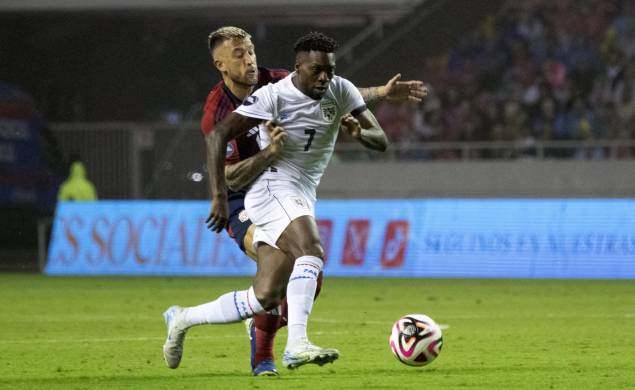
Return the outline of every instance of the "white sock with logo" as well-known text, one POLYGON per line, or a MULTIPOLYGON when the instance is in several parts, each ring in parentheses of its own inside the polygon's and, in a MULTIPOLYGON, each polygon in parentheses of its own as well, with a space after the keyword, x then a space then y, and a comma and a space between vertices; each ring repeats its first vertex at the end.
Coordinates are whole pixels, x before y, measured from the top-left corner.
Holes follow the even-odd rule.
POLYGON ((288 333, 287 348, 288 348, 307 338, 307 326, 308 318, 311 312, 315 295, 317 284, 317 280, 323 266, 323 262, 320 258, 313 256, 302 256, 296 260, 287 287, 288 321, 288 333))
POLYGON ((229 323, 238 322, 247 318, 252 317, 256 314, 260 314, 265 312, 262 306, 255 297, 253 286, 247 290, 230 292, 223 295, 211 302, 192 307, 186 308, 184 312, 184 318, 188 326, 207 324, 229 323))

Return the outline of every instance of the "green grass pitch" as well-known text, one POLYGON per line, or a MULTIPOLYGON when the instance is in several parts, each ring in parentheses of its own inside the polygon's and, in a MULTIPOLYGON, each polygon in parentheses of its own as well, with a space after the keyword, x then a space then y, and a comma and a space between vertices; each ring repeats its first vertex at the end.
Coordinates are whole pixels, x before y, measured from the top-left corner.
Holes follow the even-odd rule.
MULTIPOLYGON (((248 340, 242 324, 203 326, 191 329, 186 340, 184 357, 180 368, 172 371, 164 366, 161 349, 166 334, 160 313, 171 304, 192 305, 208 301, 229 290, 249 287, 248 278, 135 278, 112 277, 76 278, 6 274, 0 276, 0 389, 86 389, 111 388, 150 389, 366 389, 443 388, 606 389, 635 388, 635 281, 426 279, 355 279, 327 278, 310 320, 309 333, 315 344, 340 348, 341 359, 324 367, 306 366, 292 372, 280 367, 281 376, 274 378, 250 377, 248 340), (402 365, 391 354, 387 341, 393 323, 399 316, 414 312, 426 313, 449 328, 444 330, 444 346, 439 358, 426 368, 415 368, 402 365)), ((280 360, 286 334, 283 329, 276 345, 276 357, 280 360)))

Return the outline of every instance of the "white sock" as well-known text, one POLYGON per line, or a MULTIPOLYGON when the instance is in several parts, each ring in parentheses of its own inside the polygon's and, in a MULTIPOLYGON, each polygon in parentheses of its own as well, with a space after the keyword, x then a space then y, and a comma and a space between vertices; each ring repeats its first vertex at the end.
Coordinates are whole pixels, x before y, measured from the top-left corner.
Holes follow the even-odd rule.
POLYGON ((188 327, 196 325, 207 324, 229 323, 238 322, 247 318, 251 317, 255 314, 260 314, 265 312, 263 308, 256 298, 252 286, 247 290, 230 292, 221 296, 214 301, 185 309, 184 317, 188 327))
POLYGON ((312 308, 317 285, 318 276, 321 271, 323 266, 323 262, 320 258, 313 256, 302 256, 296 260, 287 288, 288 320, 288 337, 287 346, 291 346, 303 339, 307 338, 307 326, 308 318, 312 308))

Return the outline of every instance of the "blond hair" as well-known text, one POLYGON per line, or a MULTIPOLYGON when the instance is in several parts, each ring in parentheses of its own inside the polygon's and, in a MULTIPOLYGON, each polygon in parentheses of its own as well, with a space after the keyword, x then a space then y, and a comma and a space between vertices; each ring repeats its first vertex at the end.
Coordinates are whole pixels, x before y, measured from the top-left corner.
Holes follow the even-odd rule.
POLYGON ((250 39, 251 35, 244 30, 240 28, 231 26, 224 26, 210 33, 208 37, 208 47, 211 53, 219 45, 225 41, 231 39, 250 39))

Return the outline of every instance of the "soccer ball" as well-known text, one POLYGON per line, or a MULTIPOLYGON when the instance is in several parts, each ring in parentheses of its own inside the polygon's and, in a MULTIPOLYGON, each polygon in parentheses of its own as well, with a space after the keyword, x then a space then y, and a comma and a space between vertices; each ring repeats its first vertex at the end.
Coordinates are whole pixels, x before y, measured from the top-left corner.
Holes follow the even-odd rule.
POLYGON ((404 364, 412 366, 425 366, 434 360, 439 354, 441 350, 443 341, 441 329, 437 323, 428 316, 421 314, 410 314, 402 317, 394 323, 389 341, 391 349, 395 357, 404 364))

